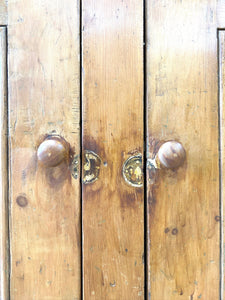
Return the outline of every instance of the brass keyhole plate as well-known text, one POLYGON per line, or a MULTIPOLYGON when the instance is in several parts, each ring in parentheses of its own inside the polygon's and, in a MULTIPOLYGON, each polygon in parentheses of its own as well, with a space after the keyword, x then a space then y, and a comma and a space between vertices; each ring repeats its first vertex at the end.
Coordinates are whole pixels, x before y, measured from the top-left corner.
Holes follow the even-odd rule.
POLYGON ((130 185, 134 187, 142 187, 143 185, 143 172, 142 159, 142 155, 140 154, 136 154, 138 155, 132 156, 126 160, 123 166, 123 171, 122 169, 123 176, 126 182, 130 185))
POLYGON ((100 171, 101 160, 99 156, 95 153, 91 151, 87 150, 85 150, 83 156, 83 183, 85 184, 89 184, 94 182, 98 179, 100 171))

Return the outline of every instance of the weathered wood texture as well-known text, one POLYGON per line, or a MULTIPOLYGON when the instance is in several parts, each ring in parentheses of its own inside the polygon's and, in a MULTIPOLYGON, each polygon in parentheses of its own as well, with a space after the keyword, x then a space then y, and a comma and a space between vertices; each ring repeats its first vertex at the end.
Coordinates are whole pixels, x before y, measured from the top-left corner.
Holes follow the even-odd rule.
POLYGON ((144 205, 143 188, 137 188, 127 185, 122 176, 122 166, 126 159, 132 155, 143 152, 143 2, 138 0, 125 1, 83 0, 82 19, 83 90, 82 94, 83 108, 83 142, 82 149, 93 151, 99 155, 102 161, 98 180, 92 184, 83 184, 83 283, 84 299, 144 299, 144 266, 143 262, 144 244, 144 205))
MULTIPOLYGON (((223 277, 222 292, 224 295, 224 285, 225 281, 224 272, 225 263, 224 258, 224 242, 225 236, 224 238, 225 226, 224 220, 225 218, 225 202, 224 198, 225 188, 225 176, 224 178, 225 170, 225 108, 224 110, 225 102, 225 92, 224 94, 225 88, 225 31, 218 31, 219 60, 219 88, 220 86, 219 92, 220 90, 219 98, 220 120, 220 137, 221 159, 221 194, 221 203, 223 227, 221 229, 222 233, 221 238, 221 243, 222 243, 221 247, 222 255, 221 254, 222 260, 222 272, 221 272, 223 277)), ((221 299, 223 299, 222 296, 221 299)))
POLYGON ((80 149, 79 142, 79 2, 71 0, 61 1, 9 0, 8 5, 9 14, 8 19, 8 60, 10 135, 10 222, 11 257, 11 299, 80 299, 80 196, 79 179, 72 179, 67 162, 52 168, 44 167, 37 163, 37 148, 47 134, 59 134, 70 144, 71 150, 78 154, 80 149))
POLYGON ((0 122, 1 126, 0 147, 1 154, 0 161, 0 176, 1 180, 0 189, 0 299, 4 300, 8 299, 8 295, 9 291, 8 286, 8 226, 8 176, 7 153, 7 91, 6 68, 6 28, 0 28, 0 104, 0 122))
POLYGON ((183 144, 187 154, 186 164, 176 171, 160 171, 158 184, 153 187, 148 183, 148 282, 149 300, 151 295, 151 300, 166 299, 219 299, 220 273, 219 257, 220 251, 219 170, 218 149, 218 87, 216 1, 211 0, 195 1, 166 1, 147 1, 147 82, 148 90, 147 94, 148 146, 148 156, 152 157, 157 150, 160 143, 167 140, 177 140, 183 144))

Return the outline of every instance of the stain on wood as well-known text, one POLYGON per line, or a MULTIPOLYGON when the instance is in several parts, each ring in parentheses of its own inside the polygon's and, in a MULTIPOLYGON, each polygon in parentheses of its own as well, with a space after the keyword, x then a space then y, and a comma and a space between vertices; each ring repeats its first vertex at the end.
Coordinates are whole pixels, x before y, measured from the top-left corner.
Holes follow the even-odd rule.
POLYGON ((21 207, 26 207, 28 203, 28 201, 26 195, 19 195, 16 199, 16 203, 21 207))

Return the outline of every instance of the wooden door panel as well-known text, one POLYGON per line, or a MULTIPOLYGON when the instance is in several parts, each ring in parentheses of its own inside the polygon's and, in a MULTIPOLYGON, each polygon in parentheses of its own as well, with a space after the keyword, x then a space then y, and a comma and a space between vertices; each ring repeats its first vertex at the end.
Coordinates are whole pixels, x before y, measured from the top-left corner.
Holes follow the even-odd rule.
POLYGON ((79 179, 75 180, 70 173, 69 167, 66 163, 57 167, 50 168, 42 166, 37 162, 37 150, 41 142, 49 135, 60 135, 69 143, 71 153, 79 154, 79 22, 79 1, 13 1, 8 1, 8 63, 9 105, 9 130, 10 188, 9 192, 10 204, 10 252, 11 256, 10 267, 10 299, 80 299, 80 188, 79 179))
POLYGON ((218 85, 217 38, 217 28, 216 1, 147 1, 147 81, 148 91, 147 95, 148 157, 153 158, 161 143, 168 140, 177 140, 183 144, 187 155, 185 164, 177 170, 159 170, 159 181, 153 186, 148 183, 148 283, 149 299, 172 299, 219 299, 220 293, 220 179, 219 173, 218 85))
POLYGON ((93 184, 83 184, 82 198, 83 202, 83 285, 84 299, 144 299, 144 266, 143 262, 144 248, 144 200, 143 187, 134 187, 127 184, 123 178, 122 171, 124 162, 134 154, 143 154, 143 2, 138 0, 125 1, 85 0, 82 4, 82 79, 83 83, 82 100, 83 107, 82 112, 83 129, 82 136, 82 151, 87 150, 95 152, 102 160, 99 177, 93 184))

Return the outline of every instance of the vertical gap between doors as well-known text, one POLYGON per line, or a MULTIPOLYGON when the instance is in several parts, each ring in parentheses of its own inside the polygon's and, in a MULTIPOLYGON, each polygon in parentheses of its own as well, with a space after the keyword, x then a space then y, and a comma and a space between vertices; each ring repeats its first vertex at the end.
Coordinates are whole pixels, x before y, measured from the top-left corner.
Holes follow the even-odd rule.
POLYGON ((1 272, 4 271, 4 275, 1 273, 1 278, 2 282, 0 284, 0 297, 5 296, 10 300, 10 276, 11 270, 10 263, 11 265, 10 257, 11 259, 10 250, 10 216, 9 218, 10 212, 10 203, 9 199, 10 191, 10 174, 9 151, 9 140, 8 142, 9 134, 9 119, 8 90, 8 42, 7 25, 0 25, 0 29, 4 29, 3 33, 4 45, 3 53, 1 55, 3 59, 1 63, 5 65, 0 67, 4 69, 4 74, 2 74, 2 80, 1 84, 5 83, 4 84, 4 94, 2 106, 3 111, 4 115, 2 116, 4 124, 2 124, 2 129, 5 135, 3 139, 2 144, 4 144, 4 148, 6 160, 3 164, 5 163, 4 167, 6 168, 6 175, 5 173, 6 181, 6 190, 4 193, 2 201, 4 201, 4 209, 1 222, 2 222, 2 228, 5 232, 5 239, 2 245, 3 249, 3 257, 1 272))
MULTIPOLYGON (((6 50, 6 56, 5 60, 6 68, 6 103, 7 121, 6 119, 7 125, 7 143, 6 147, 7 151, 6 157, 7 161, 7 170, 9 170, 10 164, 9 161, 9 145, 8 141, 9 135, 9 115, 8 96, 9 95, 8 88, 9 87, 8 80, 8 35, 7 26, 3 26, 5 27, 6 47, 5 52, 6 50)), ((9 171, 7 173, 7 192, 8 190, 7 200, 8 214, 7 218, 8 236, 8 240, 7 249, 8 255, 7 259, 8 267, 8 294, 9 300, 11 297, 10 292, 10 288, 11 268, 11 255, 10 248, 11 250, 10 243, 10 218, 9 211, 10 213, 9 206, 9 190, 10 186, 9 181, 9 175, 10 175, 9 171)))
POLYGON ((3 81, 5 85, 4 88, 4 93, 5 93, 3 101, 4 101, 3 106, 5 116, 3 118, 5 124, 2 124, 5 131, 5 137, 3 143, 5 143, 6 159, 6 177, 7 185, 5 199, 5 215, 3 218, 4 221, 3 228, 6 232, 5 233, 6 238, 7 236, 7 241, 4 241, 4 245, 5 249, 2 251, 5 251, 6 259, 4 259, 3 266, 5 269, 6 282, 7 282, 5 287, 5 282, 4 277, 2 278, 3 282, 1 282, 1 289, 3 284, 3 298, 7 293, 7 299, 10 299, 10 275, 11 271, 10 262, 11 264, 10 257, 11 257, 10 252, 10 224, 9 219, 10 211, 9 207, 10 181, 10 174, 9 170, 10 166, 9 159, 9 144, 8 140, 9 136, 9 120, 8 91, 8 40, 7 25, 0 25, 0 28, 4 28, 4 44, 5 42, 4 49, 4 54, 2 54, 4 58, 3 62, 5 66, 3 77, 3 81))
POLYGON ((147 87, 147 76, 146 72, 147 68, 146 65, 147 61, 146 46, 146 21, 147 23, 146 14, 146 2, 147 1, 143 0, 143 122, 144 122, 143 126, 144 146, 143 156, 144 188, 144 254, 144 298, 147 300, 148 294, 148 249, 147 244, 148 246, 147 223, 147 141, 147 87))
POLYGON ((82 42, 82 1, 80 1, 80 22, 79 26, 80 32, 80 172, 79 170, 80 176, 80 206, 81 204, 80 211, 80 223, 81 229, 80 234, 81 244, 80 242, 81 247, 80 251, 81 263, 80 261, 81 269, 81 299, 83 299, 83 213, 82 190, 82 153, 83 149, 82 138, 83 133, 82 122, 82 110, 83 112, 82 105, 82 91, 83 93, 82 84, 82 72, 83 56, 82 49, 83 51, 82 42))
POLYGON ((224 255, 223 244, 224 240, 223 235, 223 191, 222 189, 223 185, 223 181, 222 150, 223 152, 222 145, 222 141, 223 135, 222 128, 223 106, 223 90, 222 83, 223 79, 222 72, 222 56, 224 51, 221 47, 221 29, 218 29, 217 34, 217 50, 218 72, 218 138, 219 160, 219 198, 220 220, 221 218, 220 227, 220 299, 222 300, 223 298, 223 290, 224 286, 223 279, 224 275, 223 260, 223 253, 224 255))
POLYGON ((8 34, 7 27, 6 25, 1 27, 5 28, 5 67, 6 65, 5 72, 5 83, 6 85, 5 90, 6 95, 5 102, 6 100, 5 106, 6 104, 5 112, 6 110, 6 128, 7 126, 6 133, 6 152, 7 150, 6 157, 6 166, 8 171, 7 172, 7 200, 6 204, 7 212, 7 221, 6 219, 7 225, 6 223, 7 229, 7 236, 8 234, 7 243, 7 250, 6 248, 7 254, 7 261, 8 267, 7 265, 8 271, 7 278, 8 286, 8 290, 7 295, 8 293, 8 299, 10 299, 11 298, 10 293, 10 288, 11 268, 11 263, 10 242, 10 214, 9 203, 10 181, 9 174, 10 176, 9 170, 10 166, 9 159, 9 144, 8 140, 9 136, 9 113, 8 96, 9 92, 8 91, 8 85, 9 87, 8 80, 8 34))

